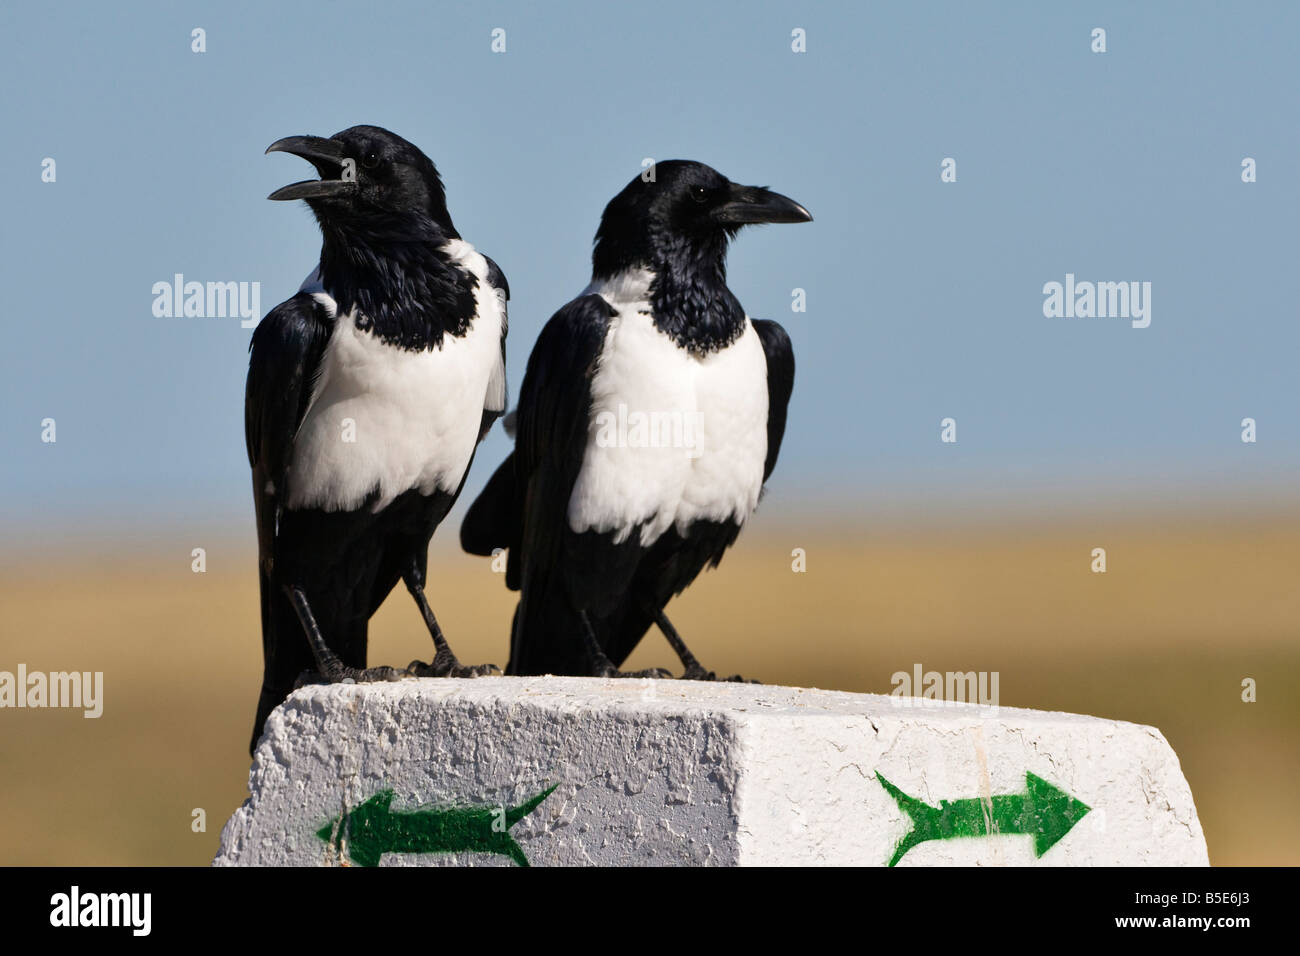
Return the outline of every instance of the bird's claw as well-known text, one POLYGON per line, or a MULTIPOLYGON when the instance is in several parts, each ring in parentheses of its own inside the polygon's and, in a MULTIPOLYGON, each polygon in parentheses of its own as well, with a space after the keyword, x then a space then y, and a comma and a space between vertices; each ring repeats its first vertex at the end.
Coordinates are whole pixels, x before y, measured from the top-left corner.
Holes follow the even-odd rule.
POLYGON ((697 663, 694 663, 686 667, 685 671, 680 679, 685 680, 716 681, 717 677, 715 672, 707 670, 697 663))
POLYGON ((611 665, 600 669, 593 676, 604 678, 633 679, 672 679, 672 673, 664 668, 657 667, 636 671, 621 671, 611 665))
POLYGON ((496 664, 470 665, 462 665, 454 655, 438 653, 431 663, 427 664, 419 660, 412 661, 403 674, 407 676, 424 677, 457 678, 465 679, 489 676, 501 676, 501 670, 496 664))
POLYGON ((745 678, 740 675, 733 675, 720 679, 715 672, 706 669, 701 665, 695 663, 687 667, 681 679, 686 680, 747 683, 758 684, 759 681, 745 678))
POLYGON ((313 684, 364 683, 397 681, 407 676, 405 672, 394 667, 384 666, 363 669, 355 668, 336 662, 318 670, 308 670, 301 672, 295 681, 294 689, 313 684))

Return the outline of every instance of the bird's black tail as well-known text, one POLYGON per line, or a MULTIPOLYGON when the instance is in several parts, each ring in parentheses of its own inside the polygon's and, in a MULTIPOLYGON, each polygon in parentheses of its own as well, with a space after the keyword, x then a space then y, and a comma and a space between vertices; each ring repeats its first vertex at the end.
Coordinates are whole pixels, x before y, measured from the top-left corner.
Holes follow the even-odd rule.
POLYGON ((589 626, 596 643, 615 666, 621 666, 654 620, 655 613, 667 599, 657 600, 636 577, 642 551, 634 535, 618 544, 608 535, 590 531, 576 535, 568 534, 547 553, 526 555, 520 605, 516 615, 508 673, 523 675, 551 674, 584 676, 594 673, 586 633, 589 626))
MULTIPOLYGON (((598 642, 617 666, 621 664, 653 622, 653 614, 621 587, 606 595, 570 594, 570 582, 607 576, 589 575, 573 563, 587 557, 608 573, 607 562, 624 568, 623 580, 630 579, 638 549, 633 546, 562 555, 560 540, 554 537, 530 539, 528 555, 523 553, 523 498, 512 452, 498 468, 469 509, 459 531, 464 551, 488 557, 498 549, 509 550, 505 584, 512 590, 522 591, 513 621, 507 675, 589 675, 591 662, 583 635, 585 625, 577 607, 587 607, 587 616, 598 642)), ((530 495, 542 501, 557 497, 535 483, 560 480, 544 472, 534 476, 530 495)))
POLYGON ((587 676, 591 674, 591 663, 583 632, 589 622, 597 643, 615 666, 620 667, 654 623, 654 611, 635 602, 629 594, 604 616, 588 610, 585 620, 562 589, 550 581, 530 580, 517 609, 513 626, 511 655, 506 674, 518 676, 551 674, 558 675, 587 676))
MULTIPOLYGON (((585 626, 582 617, 552 583, 551 575, 545 575, 542 581, 532 576, 522 594, 513 621, 511 649, 506 675, 521 676, 550 674, 559 675, 587 675, 590 665, 582 635, 585 626)), ((591 620, 599 643, 604 636, 601 620, 591 620)))
POLYGON ((250 754, 255 750, 268 716, 290 693, 299 674, 314 667, 314 661, 306 637, 293 607, 286 594, 271 581, 266 571, 259 572, 261 597, 261 613, 264 659, 264 676, 250 743, 250 754))

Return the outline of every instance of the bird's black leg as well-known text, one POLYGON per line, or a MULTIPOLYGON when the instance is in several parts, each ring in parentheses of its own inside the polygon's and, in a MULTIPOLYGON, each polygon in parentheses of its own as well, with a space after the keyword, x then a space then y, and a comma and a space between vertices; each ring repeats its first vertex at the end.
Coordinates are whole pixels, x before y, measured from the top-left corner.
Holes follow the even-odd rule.
MULTIPOLYGON (((316 663, 318 675, 327 682, 334 683, 350 680, 360 682, 393 681, 405 676, 403 672, 388 666, 360 669, 346 665, 327 645, 312 612, 305 593, 298 587, 286 585, 285 590, 303 628, 316 663)), ((305 681, 300 677, 299 686, 305 681)))
POLYGON ((662 611, 658 611, 655 615, 656 622, 661 631, 683 664, 684 672, 682 679, 687 680, 716 680, 716 674, 703 668, 681 638, 674 627, 662 611))
MULTIPOLYGON (((653 612, 656 623, 673 649, 679 657, 685 669, 682 680, 700 680, 713 681, 718 679, 715 673, 704 668, 687 647, 682 639, 662 610, 658 610, 653 612)), ((749 681, 739 675, 734 675, 724 680, 732 682, 744 682, 757 683, 757 681, 749 681)))
POLYGON ((433 661, 427 665, 420 661, 412 661, 406 672, 419 677, 444 677, 471 678, 502 673, 498 666, 491 664, 470 666, 462 665, 452 651, 427 601, 423 587, 423 576, 414 562, 403 575, 403 580, 419 608, 435 645, 435 655, 433 661))
POLYGON ((671 677, 671 673, 662 668, 653 668, 641 671, 627 672, 619 671, 600 646, 598 642, 586 611, 582 610, 578 612, 583 624, 583 635, 588 655, 591 676, 611 678, 645 678, 662 679, 671 677))

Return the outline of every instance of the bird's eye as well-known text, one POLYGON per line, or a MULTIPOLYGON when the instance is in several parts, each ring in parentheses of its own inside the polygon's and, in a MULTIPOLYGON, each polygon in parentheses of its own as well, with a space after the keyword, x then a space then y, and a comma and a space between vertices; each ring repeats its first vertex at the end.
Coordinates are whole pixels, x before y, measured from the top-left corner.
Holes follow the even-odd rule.
POLYGON ((690 189, 690 194, 693 201, 700 204, 704 203, 707 199, 708 193, 707 189, 702 186, 695 186, 690 189))
POLYGON ((361 163, 364 168, 369 169, 375 169, 379 164, 379 158, 377 154, 373 152, 366 154, 361 163))

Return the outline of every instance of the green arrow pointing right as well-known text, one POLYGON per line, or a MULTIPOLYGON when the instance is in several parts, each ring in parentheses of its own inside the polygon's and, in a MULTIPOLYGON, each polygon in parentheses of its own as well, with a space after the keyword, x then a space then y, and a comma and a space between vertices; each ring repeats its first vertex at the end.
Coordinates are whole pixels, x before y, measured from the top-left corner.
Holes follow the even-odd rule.
POLYGON ((931 840, 1011 834, 1033 835, 1035 855, 1040 857, 1063 837, 1091 808, 1035 774, 1026 771, 1026 792, 1018 794, 995 795, 988 799, 973 798, 941 802, 936 808, 901 791, 877 771, 876 775, 881 784, 912 821, 913 827, 900 841, 888 863, 892 867, 914 846, 931 840))

